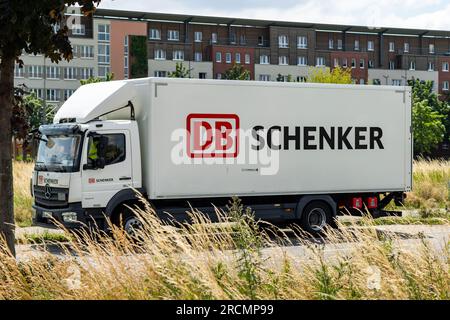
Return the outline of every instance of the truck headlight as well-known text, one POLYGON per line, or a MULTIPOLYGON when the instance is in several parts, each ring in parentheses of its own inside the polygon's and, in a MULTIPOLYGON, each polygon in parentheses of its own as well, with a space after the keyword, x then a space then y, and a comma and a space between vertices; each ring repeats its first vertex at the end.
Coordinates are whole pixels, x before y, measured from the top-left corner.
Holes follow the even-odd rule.
POLYGON ((68 222, 70 223, 77 222, 77 213, 73 212, 66 212, 62 213, 63 222, 68 222))

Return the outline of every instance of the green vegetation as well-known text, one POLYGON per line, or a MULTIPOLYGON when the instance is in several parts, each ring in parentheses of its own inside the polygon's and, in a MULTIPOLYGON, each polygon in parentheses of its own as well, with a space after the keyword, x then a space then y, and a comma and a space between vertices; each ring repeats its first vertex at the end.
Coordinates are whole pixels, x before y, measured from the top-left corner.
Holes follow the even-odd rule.
POLYGON ((323 83, 346 84, 352 84, 351 69, 347 68, 336 67, 331 70, 328 68, 310 68, 309 73, 307 78, 307 82, 314 83, 323 83))
POLYGON ((91 77, 85 80, 80 80, 80 84, 83 85, 95 83, 113 81, 114 79, 114 74, 112 73, 108 73, 105 78, 97 77, 91 77))
POLYGON ((170 72, 169 75, 169 77, 174 78, 190 78, 190 74, 191 70, 186 68, 183 64, 184 63, 178 63, 177 61, 176 65, 176 69, 174 72, 170 72))
POLYGON ((232 67, 226 71, 225 76, 224 74, 224 79, 229 80, 250 80, 250 72, 246 69, 240 64, 238 64, 234 63, 232 67))
POLYGON ((131 70, 130 74, 131 78, 137 78, 148 77, 148 50, 147 45, 148 45, 146 36, 138 36, 134 35, 130 37, 130 60, 131 70))
POLYGON ((70 237, 65 234, 58 232, 59 233, 46 231, 42 233, 25 233, 23 236, 16 239, 18 245, 19 244, 40 244, 47 243, 45 244, 52 243, 65 243, 70 242, 70 237))

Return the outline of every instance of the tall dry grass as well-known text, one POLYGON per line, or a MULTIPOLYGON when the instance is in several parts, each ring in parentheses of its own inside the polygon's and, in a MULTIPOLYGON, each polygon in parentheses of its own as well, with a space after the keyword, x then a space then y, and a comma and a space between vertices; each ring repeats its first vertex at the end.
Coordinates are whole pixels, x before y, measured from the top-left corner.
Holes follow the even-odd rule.
POLYGON ((15 218, 17 225, 22 227, 31 225, 31 221, 32 217, 31 211, 32 199, 30 191, 30 181, 34 165, 34 163, 18 161, 13 161, 13 178, 14 198, 15 218))
POLYGON ((135 239, 131 239, 120 230, 113 227, 113 235, 109 237, 98 235, 93 237, 85 232, 73 240, 71 249, 65 249, 65 256, 62 260, 46 252, 19 262, 0 249, 0 298, 7 299, 353 299, 449 299, 449 244, 441 251, 424 239, 419 239, 412 250, 401 249, 399 240, 394 237, 381 236, 371 228, 354 228, 328 229, 327 234, 327 248, 310 242, 303 237, 289 238, 274 227, 261 230, 249 211, 244 212, 239 203, 235 202, 226 214, 218 212, 222 223, 212 226, 206 217, 195 211, 191 215, 194 224, 173 227, 160 221, 149 207, 136 213, 143 222, 143 229, 136 231, 135 239), (351 243, 346 250, 337 250, 330 254, 329 248, 338 248, 346 243, 351 243), (290 250, 292 243, 303 245, 290 250))

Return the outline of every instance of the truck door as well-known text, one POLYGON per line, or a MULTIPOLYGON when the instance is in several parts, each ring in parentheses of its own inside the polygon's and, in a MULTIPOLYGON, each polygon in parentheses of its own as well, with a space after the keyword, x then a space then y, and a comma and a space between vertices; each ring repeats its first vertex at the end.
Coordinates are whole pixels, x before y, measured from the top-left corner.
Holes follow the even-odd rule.
POLYGON ((82 204, 83 208, 104 208, 112 197, 118 192, 123 189, 132 187, 132 158, 130 134, 128 130, 117 130, 113 131, 98 131, 97 133, 107 138, 105 165, 103 169, 88 169, 85 165, 93 161, 92 143, 96 143, 95 138, 89 137, 85 146, 84 158, 82 162, 83 166, 82 177, 82 204))

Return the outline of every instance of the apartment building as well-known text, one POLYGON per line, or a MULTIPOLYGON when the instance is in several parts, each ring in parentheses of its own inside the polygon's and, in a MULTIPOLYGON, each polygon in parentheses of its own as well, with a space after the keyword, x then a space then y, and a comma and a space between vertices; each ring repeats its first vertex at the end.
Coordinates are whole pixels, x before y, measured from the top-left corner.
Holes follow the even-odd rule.
POLYGON ((66 16, 70 24, 70 37, 74 50, 73 61, 54 64, 40 56, 23 55, 24 68, 15 67, 16 85, 24 84, 48 103, 60 105, 80 86, 80 80, 92 76, 105 77, 108 72, 113 72, 116 80, 144 76, 168 77, 180 61, 186 68, 189 77, 196 78, 221 79, 229 68, 237 62, 250 72, 250 80, 269 81, 305 81, 312 68, 334 68, 338 66, 351 69, 354 84, 405 85, 409 79, 433 80, 435 90, 444 99, 450 98, 450 31, 424 30, 317 24, 169 14, 136 12, 98 9, 92 18, 83 17, 69 8, 66 16))

